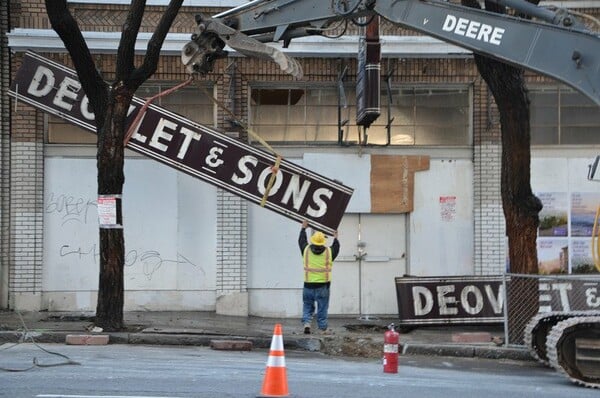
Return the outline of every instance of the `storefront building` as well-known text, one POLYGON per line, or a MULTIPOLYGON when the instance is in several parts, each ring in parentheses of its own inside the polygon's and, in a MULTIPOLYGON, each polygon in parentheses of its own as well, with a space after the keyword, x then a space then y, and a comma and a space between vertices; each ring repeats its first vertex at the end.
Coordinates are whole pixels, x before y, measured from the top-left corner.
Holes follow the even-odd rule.
MULTIPOLYGON (((381 22, 381 115, 366 132, 356 125, 356 94, 358 29, 337 39, 309 38, 294 40, 287 51, 301 63, 305 76, 298 80, 284 74, 274 63, 233 55, 217 63, 214 71, 194 84, 160 99, 160 106, 260 147, 257 137, 238 128, 241 121, 286 159, 355 189, 338 231, 342 249, 334 267, 330 314, 346 316, 398 314, 394 277, 403 276, 498 275, 506 270, 506 242, 500 188, 501 151, 499 117, 490 92, 478 73, 470 51, 381 22)), ((1 117, 1 229, 0 308, 59 311, 95 311, 98 280, 98 228, 95 136, 57 117, 10 98, 7 91, 27 49, 72 68, 61 41, 50 28, 43 1, 11 1, 2 5, 1 117)), ((297 240, 301 225, 190 176, 132 152, 127 152, 123 199, 126 254, 125 275, 125 310, 215 311, 222 314, 291 317, 301 315, 302 266, 297 240)), ((587 179, 587 167, 600 152, 600 111, 590 100, 553 80, 527 72, 532 114, 532 188, 547 205, 540 218, 547 221, 538 240, 541 272, 577 272, 586 261, 591 235, 584 224, 600 202, 600 186, 587 179)), ((114 78, 115 53, 129 1, 69 1, 69 5, 107 82, 114 78)), ((195 27, 194 14, 213 14, 247 2, 240 0, 204 1, 186 1, 164 44, 158 72, 135 94, 145 99, 188 79, 179 54, 195 27)), ((149 1, 137 44, 141 54, 168 1, 149 1)), ((561 1, 583 13, 600 16, 600 1, 561 1)))

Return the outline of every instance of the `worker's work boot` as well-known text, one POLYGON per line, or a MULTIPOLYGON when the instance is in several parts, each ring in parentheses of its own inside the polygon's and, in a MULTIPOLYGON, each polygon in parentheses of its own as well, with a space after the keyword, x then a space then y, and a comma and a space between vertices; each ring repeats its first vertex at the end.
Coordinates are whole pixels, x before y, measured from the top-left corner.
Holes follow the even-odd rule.
POLYGON ((311 325, 309 323, 305 323, 304 326, 304 334, 310 334, 311 332, 311 325))

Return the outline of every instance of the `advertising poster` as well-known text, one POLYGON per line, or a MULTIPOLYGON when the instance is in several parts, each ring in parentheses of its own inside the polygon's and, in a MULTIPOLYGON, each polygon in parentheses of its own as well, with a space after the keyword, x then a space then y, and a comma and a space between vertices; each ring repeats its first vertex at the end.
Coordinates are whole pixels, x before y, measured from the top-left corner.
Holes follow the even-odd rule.
POLYGON ((569 258, 569 243, 568 239, 560 238, 548 238, 544 239, 538 239, 537 245, 538 257, 538 272, 541 274, 560 274, 569 272, 569 268, 568 264, 569 258))
POLYGON ((578 274, 585 274, 598 272, 592 257, 591 239, 575 238, 571 240, 571 273, 578 274))
POLYGON ((540 225, 538 232, 538 236, 543 237, 568 237, 568 198, 566 192, 546 192, 537 194, 538 198, 542 201, 543 207, 539 214, 540 225))
POLYGON ((600 192, 539 192, 535 195, 542 201, 543 207, 539 214, 540 224, 538 230, 537 248, 538 254, 538 270, 540 274, 555 274, 560 273, 581 274, 598 273, 600 268, 595 263, 592 253, 593 247, 592 238, 597 209, 600 204, 600 192))
POLYGON ((590 192, 576 192, 571 194, 571 236, 576 237, 591 237, 595 219, 596 211, 600 203, 600 193, 590 192))

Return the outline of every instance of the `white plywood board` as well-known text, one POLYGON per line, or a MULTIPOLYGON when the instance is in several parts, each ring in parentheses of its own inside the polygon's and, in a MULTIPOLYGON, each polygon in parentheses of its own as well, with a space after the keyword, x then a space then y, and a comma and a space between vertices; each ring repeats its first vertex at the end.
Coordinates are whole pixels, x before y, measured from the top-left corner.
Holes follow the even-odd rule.
MULTIPOLYGON (((302 262, 298 241, 301 223, 290 220, 257 205, 249 205, 248 214, 248 289, 288 289, 301 288, 303 279, 302 262)), ((254 304, 251 300, 250 305, 254 304)))
MULTIPOLYGON (((215 236, 216 188, 146 159, 127 159, 125 163, 126 181, 123 194, 123 220, 125 231, 125 289, 129 291, 148 291, 142 297, 138 294, 135 299, 145 304, 141 308, 154 308, 163 304, 165 298, 152 297, 152 291, 181 291, 173 296, 173 308, 189 308, 191 303, 175 302, 187 297, 185 291, 209 291, 214 300, 216 265, 216 241, 215 236)), ((87 292, 95 292, 98 286, 99 262, 98 226, 96 200, 96 160, 87 158, 58 158, 50 157, 45 160, 44 262, 43 287, 56 303, 61 299, 51 292, 61 292, 75 302, 72 309, 76 310, 89 307, 90 296, 87 292), (73 292, 85 292, 81 294, 70 294, 73 292)), ((136 303, 126 301, 125 308, 138 308, 136 303)))
POLYGON ((410 215, 410 227, 409 274, 415 276, 436 276, 469 275, 473 273, 473 213, 472 162, 464 160, 431 160, 429 169, 415 174, 415 210, 410 215))
POLYGON ((216 281, 215 276, 217 264, 216 254, 217 240, 217 219, 216 215, 217 209, 217 187, 201 182, 197 179, 182 173, 177 173, 177 190, 178 194, 177 201, 178 206, 177 243, 178 260, 183 266, 177 267, 177 290, 197 289, 214 290, 216 281))
POLYGON ((98 258, 98 225, 96 199, 97 195, 96 178, 92 171, 96 168, 94 159, 78 159, 46 158, 45 163, 44 222, 44 251, 43 286, 44 290, 97 290, 99 273, 98 258))
POLYGON ((302 166, 313 171, 329 178, 334 179, 354 189, 354 192, 346 210, 347 213, 369 213, 371 210, 370 187, 371 159, 370 155, 339 154, 313 153, 305 153, 303 159, 302 166))

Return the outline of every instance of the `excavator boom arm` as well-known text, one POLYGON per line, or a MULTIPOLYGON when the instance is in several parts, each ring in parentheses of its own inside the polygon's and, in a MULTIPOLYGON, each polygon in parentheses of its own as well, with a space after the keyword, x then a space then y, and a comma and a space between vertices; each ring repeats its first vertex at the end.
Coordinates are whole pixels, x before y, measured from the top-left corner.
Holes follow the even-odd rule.
MULTIPOLYGON (((519 11, 543 20, 539 22, 486 11, 437 0, 257 0, 216 15, 208 19, 198 18, 198 31, 193 37, 193 42, 208 34, 215 34, 235 49, 254 55, 263 53, 267 57, 282 59, 282 54, 274 54, 270 46, 268 52, 255 43, 282 40, 286 46, 293 38, 316 34, 338 21, 355 20, 360 17, 378 15, 398 25, 457 45, 483 55, 557 79, 579 91, 600 105, 600 36, 588 30, 573 16, 537 7, 523 0, 493 0, 495 2, 515 8, 519 11), (245 51, 249 43, 254 43, 250 51, 245 51), (235 32, 235 36, 222 32, 235 32)), ((189 49, 184 61, 188 67, 202 61, 195 49, 189 49)), ((291 70, 288 61, 283 61, 284 65, 291 70)))

